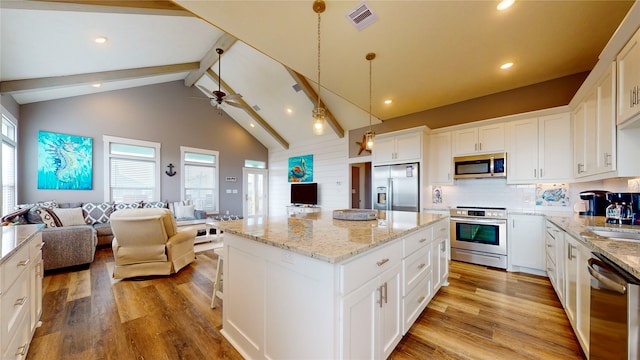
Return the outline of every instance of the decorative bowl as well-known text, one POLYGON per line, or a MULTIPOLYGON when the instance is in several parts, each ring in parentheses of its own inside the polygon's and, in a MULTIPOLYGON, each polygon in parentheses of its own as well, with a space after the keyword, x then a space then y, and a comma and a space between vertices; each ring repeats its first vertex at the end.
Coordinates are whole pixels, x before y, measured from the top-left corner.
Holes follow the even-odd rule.
POLYGON ((377 220, 377 211, 368 209, 344 209, 340 210, 333 210, 333 219, 352 221, 358 221, 377 220))

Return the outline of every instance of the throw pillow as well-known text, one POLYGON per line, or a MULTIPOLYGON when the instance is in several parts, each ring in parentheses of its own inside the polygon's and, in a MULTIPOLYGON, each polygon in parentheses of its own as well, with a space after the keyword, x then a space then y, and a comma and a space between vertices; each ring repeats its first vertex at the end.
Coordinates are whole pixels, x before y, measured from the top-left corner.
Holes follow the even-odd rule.
POLYGON ((101 203, 84 203, 82 206, 82 210, 85 222, 86 223, 92 225, 99 223, 108 223, 111 214, 114 210, 113 203, 109 202, 103 202, 101 203))
POLYGON ((159 201, 155 201, 157 202, 150 202, 144 203, 144 208, 167 208, 167 204, 165 202, 159 201))
POLYGON ((177 205, 179 206, 175 206, 175 215, 176 219, 182 219, 180 220, 189 219, 194 219, 194 210, 195 205, 177 205))
POLYGON ((30 211, 26 215, 26 219, 28 223, 32 224, 36 224, 43 223, 40 215, 36 211, 37 208, 40 207, 48 209, 56 208, 59 206, 55 200, 48 201, 40 202, 33 204, 29 204, 17 205, 20 207, 31 206, 30 211))
POLYGON ((39 215, 41 219, 41 223, 44 223, 46 227, 57 227, 62 226, 60 222, 60 221, 52 210, 44 207, 36 207, 35 213, 39 215))
POLYGON ((142 201, 138 202, 128 203, 116 203, 114 206, 114 211, 125 209, 132 209, 141 208, 142 206, 142 201))
POLYGON ((82 208, 78 207, 74 208, 55 208, 51 210, 57 217, 59 219, 62 226, 86 225, 84 217, 82 212, 82 208))

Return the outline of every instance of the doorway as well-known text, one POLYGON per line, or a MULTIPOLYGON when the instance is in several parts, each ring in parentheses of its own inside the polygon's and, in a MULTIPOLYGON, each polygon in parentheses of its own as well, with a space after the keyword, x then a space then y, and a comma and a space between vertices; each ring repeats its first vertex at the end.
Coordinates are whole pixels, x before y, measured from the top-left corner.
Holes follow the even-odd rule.
POLYGON ((250 168, 243 168, 243 217, 246 218, 261 216, 266 216, 268 213, 268 169, 250 168))
POLYGON ((350 183, 351 183, 350 190, 351 194, 350 201, 350 207, 354 209, 372 209, 371 190, 371 162, 367 162, 365 163, 354 163, 350 164, 351 168, 350 183))

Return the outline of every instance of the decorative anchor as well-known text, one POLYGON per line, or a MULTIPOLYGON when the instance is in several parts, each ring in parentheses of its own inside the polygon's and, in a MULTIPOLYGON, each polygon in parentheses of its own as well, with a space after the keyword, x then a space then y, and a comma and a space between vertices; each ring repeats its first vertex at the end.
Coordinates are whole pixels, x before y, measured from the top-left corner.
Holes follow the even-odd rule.
POLYGON ((165 171, 166 174, 171 177, 175 175, 176 175, 176 173, 173 169, 175 166, 171 163, 167 166, 169 169, 169 171, 165 171))

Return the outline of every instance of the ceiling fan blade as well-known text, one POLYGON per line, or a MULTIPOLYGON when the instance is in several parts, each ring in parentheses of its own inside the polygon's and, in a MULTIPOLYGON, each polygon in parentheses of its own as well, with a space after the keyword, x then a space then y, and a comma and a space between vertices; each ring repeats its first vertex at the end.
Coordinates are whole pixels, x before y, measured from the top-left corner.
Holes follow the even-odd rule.
POLYGON ((225 99, 224 103, 237 108, 244 109, 244 106, 242 104, 230 101, 226 101, 225 99))
POLYGON ((233 100, 242 98, 242 95, 240 94, 229 94, 225 96, 225 100, 233 100))
POLYGON ((201 85, 197 84, 199 85, 195 85, 206 94, 209 95, 209 94, 213 94, 213 92, 209 90, 205 87, 201 85))

